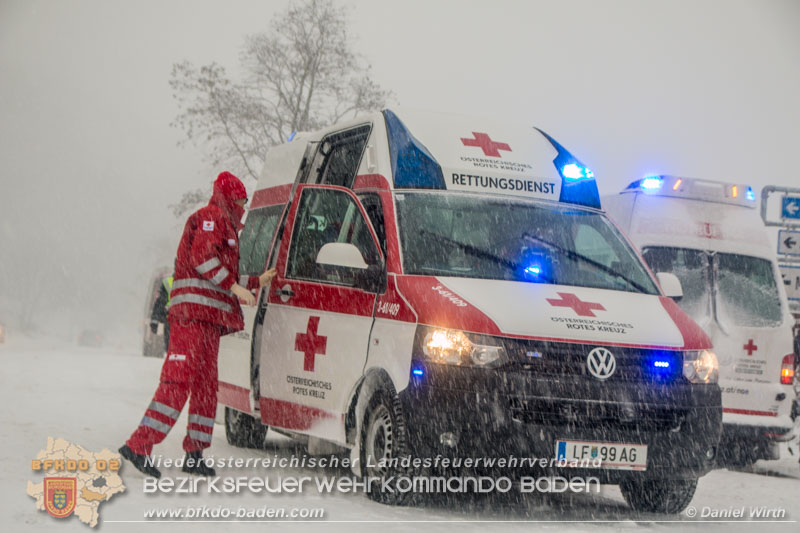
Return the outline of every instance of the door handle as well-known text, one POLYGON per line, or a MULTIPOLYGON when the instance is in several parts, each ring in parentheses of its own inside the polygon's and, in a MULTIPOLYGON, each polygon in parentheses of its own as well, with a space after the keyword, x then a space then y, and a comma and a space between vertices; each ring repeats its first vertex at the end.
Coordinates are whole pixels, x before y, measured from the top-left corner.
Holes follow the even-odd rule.
POLYGON ((286 285, 283 287, 275 290, 274 293, 279 296, 286 297, 290 297, 294 296, 295 293, 292 291, 290 286, 286 285))

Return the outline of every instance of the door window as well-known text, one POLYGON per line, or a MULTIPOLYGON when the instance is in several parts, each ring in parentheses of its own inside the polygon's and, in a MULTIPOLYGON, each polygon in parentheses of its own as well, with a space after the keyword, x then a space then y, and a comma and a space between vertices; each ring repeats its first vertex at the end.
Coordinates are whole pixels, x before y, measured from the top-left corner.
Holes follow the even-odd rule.
POLYGON ((239 272, 243 275, 259 275, 264 272, 269 254, 274 233, 285 205, 277 205, 251 211, 248 215, 245 226, 240 237, 240 259, 239 272))
POLYGON ((353 183, 371 130, 371 126, 365 125, 342 132, 334 133, 323 138, 319 145, 318 151, 315 157, 309 179, 309 183, 334 185, 346 187, 351 187, 353 183))
POLYGON ((287 277, 292 278, 352 285, 355 279, 358 269, 316 264, 316 258, 321 248, 326 244, 336 242, 354 244, 368 265, 379 264, 380 254, 371 234, 369 224, 362 214, 356 201, 344 191, 327 189, 305 189, 301 196, 295 221, 287 264, 287 277))

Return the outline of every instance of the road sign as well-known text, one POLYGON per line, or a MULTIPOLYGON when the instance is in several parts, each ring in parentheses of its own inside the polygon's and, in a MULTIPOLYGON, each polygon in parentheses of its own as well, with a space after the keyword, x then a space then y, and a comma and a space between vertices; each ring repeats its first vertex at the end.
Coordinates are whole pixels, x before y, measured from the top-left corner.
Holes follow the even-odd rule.
POLYGON ((762 188, 761 195, 761 217, 766 226, 775 226, 794 229, 800 227, 800 188, 796 187, 784 187, 768 185, 762 188))
POLYGON ((795 255, 800 256, 800 230, 779 230, 778 235, 778 246, 777 250, 778 254, 789 255, 795 255))
POLYGON ((796 220, 800 219, 800 197, 785 196, 782 198, 782 202, 781 219, 791 219, 796 220))
POLYGON ((796 264, 792 265, 788 264, 779 264, 779 268, 782 276, 784 285, 788 299, 792 302, 800 302, 800 264, 796 264))

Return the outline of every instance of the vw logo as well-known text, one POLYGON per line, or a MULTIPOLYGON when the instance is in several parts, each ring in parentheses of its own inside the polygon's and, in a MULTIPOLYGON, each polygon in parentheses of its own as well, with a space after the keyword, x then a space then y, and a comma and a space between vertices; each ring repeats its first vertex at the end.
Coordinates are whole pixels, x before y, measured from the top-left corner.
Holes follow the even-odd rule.
POLYGON ((608 349, 601 347, 596 347, 589 352, 587 359, 587 368, 592 375, 598 379, 604 380, 612 376, 616 369, 616 361, 614 356, 608 349))

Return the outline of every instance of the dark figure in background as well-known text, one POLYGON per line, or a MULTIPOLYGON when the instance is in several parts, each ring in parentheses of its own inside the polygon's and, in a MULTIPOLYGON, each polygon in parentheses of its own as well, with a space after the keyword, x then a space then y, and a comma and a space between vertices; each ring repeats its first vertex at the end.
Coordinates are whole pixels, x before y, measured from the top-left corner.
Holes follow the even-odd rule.
POLYGON ((157 334, 159 324, 164 324, 164 351, 167 352, 169 347, 169 342, 170 328, 168 318, 168 311, 170 304, 170 291, 171 293, 174 277, 174 273, 163 279, 158 296, 154 302, 151 314, 151 320, 150 327, 153 334, 157 334))

